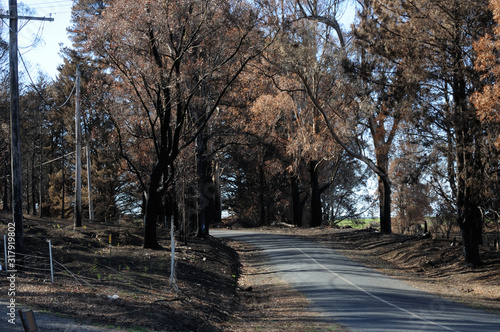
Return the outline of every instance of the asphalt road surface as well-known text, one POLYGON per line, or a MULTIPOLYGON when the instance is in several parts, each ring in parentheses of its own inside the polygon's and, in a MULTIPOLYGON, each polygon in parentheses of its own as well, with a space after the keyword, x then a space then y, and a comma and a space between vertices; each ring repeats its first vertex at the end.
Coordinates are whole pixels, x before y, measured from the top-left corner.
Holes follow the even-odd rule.
POLYGON ((409 286, 402 282, 384 275, 353 261, 331 249, 326 248, 310 241, 280 235, 243 231, 211 230, 211 235, 250 243, 261 249, 269 258, 273 273, 277 273, 280 278, 288 282, 310 300, 310 310, 321 312, 327 322, 336 322, 354 331, 433 331, 490 332, 500 331, 500 315, 492 314, 443 299, 409 286))

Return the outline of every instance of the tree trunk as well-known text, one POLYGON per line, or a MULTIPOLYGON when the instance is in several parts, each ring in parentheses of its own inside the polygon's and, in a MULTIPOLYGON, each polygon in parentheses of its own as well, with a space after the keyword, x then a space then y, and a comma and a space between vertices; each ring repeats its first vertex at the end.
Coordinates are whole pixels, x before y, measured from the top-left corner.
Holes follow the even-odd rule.
MULTIPOLYGON (((457 130, 457 205, 458 213, 457 222, 460 227, 463 243, 464 258, 466 265, 474 267, 481 265, 481 261, 479 251, 479 246, 482 242, 482 227, 483 223, 480 209, 481 185, 481 178, 480 153, 477 141, 471 134, 475 129, 462 127, 457 130)), ((465 125, 461 120, 457 121, 465 125)), ((467 126, 471 126, 469 121, 467 126)))
POLYGON ((380 215, 380 227, 381 233, 388 234, 392 233, 391 216, 391 187, 389 179, 379 176, 379 193, 380 215))
MULTIPOLYGON (((62 161, 62 192, 61 215, 61 219, 65 219, 65 159, 63 156, 62 161)), ((64 151, 63 152, 64 154, 64 151)))
POLYGON ((293 224, 297 226, 298 227, 302 227, 303 223, 303 205, 301 204, 300 195, 300 187, 299 180, 298 176, 294 175, 291 175, 292 200, 293 210, 293 224))
MULTIPOLYGON (((453 82, 454 119, 456 147, 457 187, 457 209, 458 215, 457 220, 461 230, 465 263, 472 267, 481 265, 479 245, 482 241, 482 216, 479 208, 481 200, 482 183, 480 137, 480 124, 475 111, 468 103, 466 72, 463 51, 457 46, 452 55, 454 71, 453 82)), ((461 32, 456 30, 456 38, 455 45, 461 45, 461 32)))
POLYGON ((31 173, 31 195, 32 195, 31 199, 32 205, 32 209, 33 215, 37 215, 36 198, 36 188, 35 169, 35 154, 34 152, 32 156, 31 173))
POLYGON ((389 148, 385 144, 380 144, 375 148, 376 154, 376 159, 377 163, 376 165, 380 171, 378 175, 378 190, 379 198, 380 220, 380 229, 381 233, 388 234, 392 233, 391 208, 391 185, 390 180, 388 175, 389 163, 389 148))
POLYGON ((144 216, 144 243, 142 247, 152 249, 161 249, 161 247, 157 241, 157 227, 156 225, 160 207, 161 203, 161 199, 157 193, 150 191, 149 193, 149 197, 146 202, 146 212, 144 216))
POLYGON ((309 173, 310 171, 311 189, 311 216, 310 227, 317 227, 321 226, 322 222, 322 209, 320 188, 319 185, 318 172, 317 168, 318 164, 316 161, 310 161, 309 166, 310 166, 309 173))
POLYGON ((26 212, 29 216, 31 213, 30 194, 30 185, 29 178, 30 180, 29 174, 29 170, 27 167, 26 172, 26 182, 25 180, 26 186, 26 212))
POLYGON ((265 193, 266 187, 265 178, 264 167, 263 165, 259 165, 259 179, 260 183, 259 187, 260 191, 259 195, 260 207, 260 226, 267 225, 266 220, 266 208, 265 193))
POLYGON ((203 238, 209 236, 209 229, 214 209, 214 192, 215 186, 212 182, 212 173, 211 166, 207 158, 207 140, 204 134, 202 133, 196 138, 197 156, 196 154, 197 162, 198 188, 198 218, 197 237, 203 238))
MULTIPOLYGON (((206 216, 209 226, 221 222, 221 207, 219 170, 217 161, 210 157, 205 157, 205 166, 204 171, 205 181, 204 196, 206 200, 206 216)), ((213 156, 213 142, 209 139, 205 139, 205 145, 207 153, 211 156, 213 156)))
POLYGON ((161 249, 162 247, 158 244, 157 239, 157 219, 160 213, 162 203, 161 199, 162 195, 159 191, 159 186, 161 178, 162 173, 160 169, 160 165, 156 164, 152 172, 148 192, 146 199, 146 204, 144 218, 144 243, 142 247, 152 249, 161 249))
POLYGON ((222 222, 222 203, 221 196, 220 171, 220 167, 219 163, 216 159, 213 163, 213 167, 212 182, 214 186, 213 209, 213 222, 219 224, 222 222))
POLYGON ((472 222, 465 222, 461 227, 461 233, 463 245, 463 251, 466 265, 470 267, 476 267, 482 264, 480 256, 479 247, 482 241, 482 223, 472 222))

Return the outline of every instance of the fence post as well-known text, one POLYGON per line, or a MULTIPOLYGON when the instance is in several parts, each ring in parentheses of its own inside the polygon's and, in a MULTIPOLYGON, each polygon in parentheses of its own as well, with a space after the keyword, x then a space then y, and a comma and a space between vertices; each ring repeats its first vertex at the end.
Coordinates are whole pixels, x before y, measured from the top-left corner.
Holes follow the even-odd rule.
POLYGON ((4 249, 5 259, 5 263, 4 267, 5 269, 5 273, 8 274, 8 270, 7 265, 8 267, 7 262, 8 264, 7 257, 7 237, 5 233, 4 235, 4 249))
POLYGON ((51 279, 52 283, 54 283, 54 277, 53 264, 52 253, 51 240, 49 240, 49 249, 50 263, 51 279))
POLYGON ((170 281, 173 285, 176 281, 175 278, 176 278, 175 267, 175 244, 174 229, 173 216, 171 219, 171 270, 170 281))

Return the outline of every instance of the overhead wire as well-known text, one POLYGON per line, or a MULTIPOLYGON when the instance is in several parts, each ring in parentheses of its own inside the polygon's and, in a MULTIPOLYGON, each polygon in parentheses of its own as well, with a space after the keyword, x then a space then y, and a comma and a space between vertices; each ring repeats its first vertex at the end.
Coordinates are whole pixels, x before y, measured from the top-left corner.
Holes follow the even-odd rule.
MULTIPOLYGON (((59 109, 65 106, 69 101, 73 95, 76 88, 76 82, 74 82, 73 87, 69 95, 66 100, 63 104, 58 106, 54 106, 50 104, 39 90, 36 85, 32 77, 24 59, 22 54, 18 46, 17 51, 26 72, 31 83, 33 88, 45 104, 50 108, 59 109)), ((21 48, 25 49, 29 49, 24 53, 28 53, 32 47, 34 47, 39 40, 41 40, 45 26, 45 22, 42 22, 39 27, 33 43, 31 45, 21 48)), ((72 0, 62 0, 60 1, 52 1, 39 3, 30 5, 30 4, 25 5, 29 8, 33 7, 37 7, 32 9, 41 9, 45 7, 38 7, 44 5, 55 4, 69 3, 73 4, 75 2, 72 0)), ((29 23, 28 19, 27 22, 22 25, 21 29, 25 27, 29 23)), ((50 13, 51 15, 56 13, 50 13)), ((2 23, 6 24, 5 22, 2 23)))
POLYGON ((43 8, 50 7, 54 5, 67 5, 72 4, 75 2, 72 0, 62 0, 60 1, 42 2, 40 3, 26 4, 27 7, 34 8, 43 8))
MULTIPOLYGON (((41 99, 49 108, 60 109, 66 105, 69 101, 73 95, 76 88, 76 80, 74 83, 71 91, 69 95, 64 103, 58 106, 54 106, 50 104, 39 90, 36 85, 24 60, 23 55, 18 46, 17 51, 18 53, 24 68, 32 85, 33 88, 41 99)), ((32 5, 27 4, 28 7, 38 7, 32 9, 40 9, 47 8, 49 7, 39 7, 39 6, 45 5, 56 4, 69 3, 73 4, 75 2, 72 0, 62 0, 60 1, 52 1, 34 4, 32 5)), ((24 53, 28 53, 32 47, 34 47, 37 42, 37 40, 41 40, 45 25, 43 21, 39 28, 35 38, 32 44, 28 46, 21 48, 25 49, 29 49, 24 53)), ((27 22, 22 25, 21 29, 25 27, 29 23, 28 19, 27 22)), ((2 23, 7 25, 7 24, 2 18, 2 23)), ((71 11, 67 12, 58 12, 61 13, 71 13, 71 11)), ((49 13, 52 15, 57 13, 49 13)))
MULTIPOLYGON (((36 44, 41 41, 43 41, 42 37, 44 29, 45 29, 45 21, 42 21, 34 38, 32 43, 30 45, 21 47, 23 49, 28 49, 25 53, 29 52, 31 49, 32 48, 36 47, 36 44)), ((20 30, 22 30, 23 27, 27 25, 29 21, 27 21, 27 23, 22 26, 20 30)))
POLYGON ((27 67, 23 57, 21 53, 18 48, 17 52, 18 51, 21 61, 32 84, 33 89, 34 89, 42 100, 48 107, 56 109, 60 109, 66 105, 68 103, 72 96, 76 88, 76 81, 74 82, 73 87, 69 95, 66 100, 62 105, 58 106, 53 106, 49 103, 38 89, 32 78, 30 73, 27 67))

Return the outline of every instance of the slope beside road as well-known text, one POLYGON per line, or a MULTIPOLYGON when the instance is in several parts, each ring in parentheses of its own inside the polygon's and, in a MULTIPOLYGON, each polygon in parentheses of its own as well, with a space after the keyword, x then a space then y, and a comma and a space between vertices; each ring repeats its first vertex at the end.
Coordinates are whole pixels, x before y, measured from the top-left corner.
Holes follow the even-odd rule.
POLYGON ((268 257, 273 267, 273 272, 304 294, 310 302, 310 309, 322 313, 325 320, 339 323, 355 331, 500 331, 500 316, 442 299, 409 286, 402 282, 386 276, 351 260, 333 250, 309 241, 281 235, 243 231, 212 230, 212 235, 216 237, 228 238, 249 243, 261 249, 268 257))

